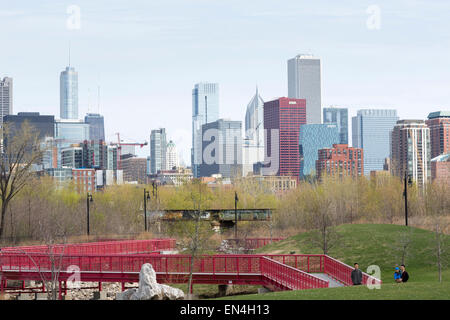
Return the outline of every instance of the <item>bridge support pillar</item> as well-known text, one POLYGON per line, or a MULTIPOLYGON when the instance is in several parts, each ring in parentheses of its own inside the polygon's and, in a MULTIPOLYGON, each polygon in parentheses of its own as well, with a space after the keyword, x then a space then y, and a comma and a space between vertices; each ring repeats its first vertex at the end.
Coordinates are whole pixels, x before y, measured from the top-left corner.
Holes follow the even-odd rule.
POLYGON ((99 282, 98 287, 100 293, 102 290, 102 282, 99 282))
POLYGON ((218 285, 218 293, 219 297, 223 297, 227 295, 229 291, 229 289, 232 287, 229 285, 218 285))

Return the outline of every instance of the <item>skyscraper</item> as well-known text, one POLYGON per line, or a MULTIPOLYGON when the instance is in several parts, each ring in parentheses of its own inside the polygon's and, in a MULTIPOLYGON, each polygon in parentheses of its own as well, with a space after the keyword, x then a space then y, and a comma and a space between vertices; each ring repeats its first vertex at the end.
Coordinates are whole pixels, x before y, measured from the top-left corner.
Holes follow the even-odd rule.
POLYGON ((423 120, 399 120, 393 128, 391 135, 391 159, 392 165, 391 169, 393 174, 402 178, 407 173, 420 186, 425 186, 425 184, 431 180, 431 162, 430 130, 423 120))
POLYGON ((428 120, 425 121, 427 125, 430 130, 431 153, 431 157, 434 158, 440 155, 450 153, 450 111, 439 111, 437 112, 433 112, 428 115, 428 120))
POLYGON ((213 122, 219 119, 219 87, 218 83, 197 83, 192 91, 192 138, 191 163, 194 177, 199 177, 198 167, 202 160, 202 125, 208 123, 213 122))
POLYGON ((0 115, 1 117, 0 122, 0 126, 3 122, 3 117, 7 115, 11 115, 13 112, 13 79, 5 76, 3 80, 0 79, 0 115))
POLYGON ((243 174, 245 177, 248 173, 253 171, 253 164, 264 161, 264 102, 260 95, 256 87, 256 93, 250 101, 247 106, 245 120, 245 138, 243 144, 243 174))
POLYGON ((311 55, 300 54, 295 57, 288 60, 288 97, 298 99, 306 99, 306 124, 321 124, 321 62, 320 58, 315 57, 311 55))
POLYGON ((204 139, 202 142, 202 162, 199 167, 199 177, 207 177, 213 174, 220 174, 224 177, 230 178, 231 177, 242 176, 242 122, 223 119, 222 119, 202 125, 202 135, 204 139))
POLYGON ((61 72, 60 77, 60 115, 61 119, 78 119, 78 74, 73 67, 68 66, 65 70, 61 72))
POLYGON ((331 148, 335 144, 339 144, 340 139, 338 129, 336 124, 332 123, 330 124, 308 124, 300 126, 299 146, 300 160, 300 176, 302 177, 313 174, 316 169, 316 160, 318 160, 318 149, 331 148))
POLYGON ((178 159, 177 149, 175 144, 171 139, 167 145, 166 152, 166 166, 165 170, 171 170, 175 167, 177 167, 179 166, 178 159))
POLYGON ((99 114, 91 113, 87 113, 84 119, 85 123, 89 124, 89 140, 100 140, 105 141, 104 120, 103 116, 99 114))
POLYGON ((165 128, 159 128, 161 129, 152 130, 150 137, 150 146, 151 170, 151 174, 156 174, 160 171, 166 169, 166 153, 167 141, 165 128))
POLYGON ((398 120, 396 110, 380 109, 366 109, 357 111, 357 116, 352 117, 352 131, 353 147, 364 149, 364 174, 369 175, 371 170, 376 171, 383 170, 383 166, 385 162, 385 158, 389 157, 390 149, 390 133, 398 120))
POLYGON ((300 125, 306 124, 306 103, 305 99, 294 99, 283 97, 275 100, 264 103, 264 127, 266 130, 267 139, 265 155, 265 167, 269 166, 270 175, 285 176, 292 176, 298 178, 300 169, 299 140, 300 125))
POLYGON ((330 107, 323 109, 323 123, 326 124, 332 124, 333 122, 335 125, 336 123, 340 138, 339 144, 348 144, 348 108, 342 108, 330 107))

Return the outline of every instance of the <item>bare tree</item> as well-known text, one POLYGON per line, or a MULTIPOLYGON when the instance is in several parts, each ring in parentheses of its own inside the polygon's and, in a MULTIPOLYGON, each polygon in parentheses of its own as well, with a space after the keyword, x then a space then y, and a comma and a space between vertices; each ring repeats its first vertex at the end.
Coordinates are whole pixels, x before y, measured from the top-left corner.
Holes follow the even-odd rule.
POLYGON ((0 192, 1 206, 0 229, 0 239, 3 235, 5 226, 5 216, 9 205, 11 201, 27 184, 30 180, 33 174, 32 170, 32 165, 40 162, 42 158, 43 153, 40 148, 38 134, 26 121, 20 129, 10 127, 8 124, 4 124, 1 130, 3 140, 2 147, 0 151, 0 192))

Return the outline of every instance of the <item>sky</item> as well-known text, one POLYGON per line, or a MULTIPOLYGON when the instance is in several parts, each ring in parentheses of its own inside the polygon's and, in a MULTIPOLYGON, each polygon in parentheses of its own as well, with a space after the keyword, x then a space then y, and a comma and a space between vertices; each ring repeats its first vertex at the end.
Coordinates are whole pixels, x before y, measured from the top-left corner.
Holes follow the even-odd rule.
MULTIPOLYGON (((59 0, 0 0, 0 78, 7 76, 14 78, 14 113, 28 111, 59 116, 59 75, 69 63, 69 46, 71 65, 78 71, 79 91, 79 115, 81 119, 88 112, 98 112, 104 115, 107 141, 118 141, 115 133, 120 132, 121 139, 136 142, 150 141, 150 130, 165 126, 169 139, 173 139, 185 163, 190 165, 192 101, 192 89, 197 82, 218 82, 220 87, 220 117, 244 121, 247 104, 254 94, 257 86, 264 101, 287 95, 287 60, 300 53, 310 53, 322 59, 322 103, 324 107, 332 105, 348 108, 350 118, 363 108, 396 108, 401 119, 425 119, 430 112, 450 109, 450 0, 370 0, 311 1, 295 0, 126 0, 67 1, 59 0)), ((140 157, 149 155, 149 146, 137 150, 140 157)))

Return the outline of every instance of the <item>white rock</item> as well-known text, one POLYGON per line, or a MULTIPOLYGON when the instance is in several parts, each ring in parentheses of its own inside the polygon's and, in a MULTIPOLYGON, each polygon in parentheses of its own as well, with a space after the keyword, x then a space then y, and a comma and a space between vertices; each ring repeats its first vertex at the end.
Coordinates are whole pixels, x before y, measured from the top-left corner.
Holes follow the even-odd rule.
POLYGON ((117 300, 177 300, 184 299, 184 293, 182 290, 165 285, 158 284, 156 280, 156 273, 153 268, 151 264, 147 263, 141 266, 141 270, 139 276, 139 285, 138 289, 133 288, 117 294, 116 297, 117 300))

